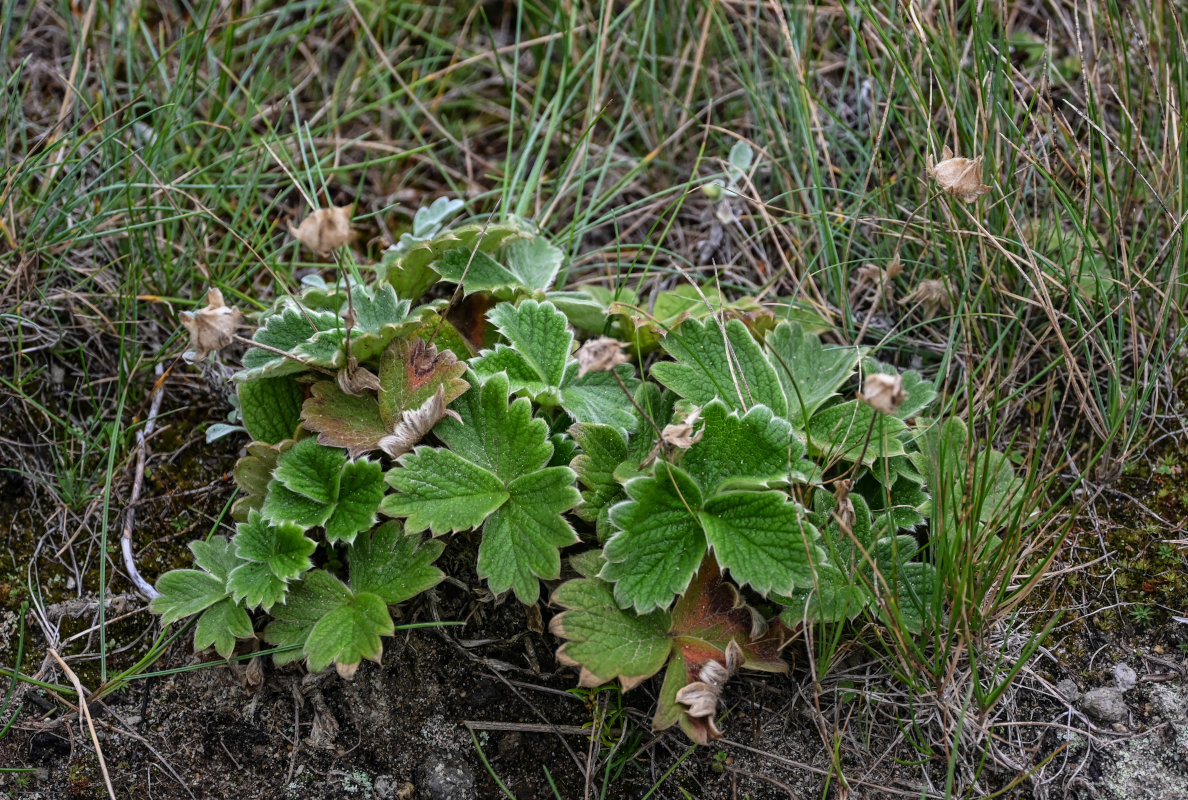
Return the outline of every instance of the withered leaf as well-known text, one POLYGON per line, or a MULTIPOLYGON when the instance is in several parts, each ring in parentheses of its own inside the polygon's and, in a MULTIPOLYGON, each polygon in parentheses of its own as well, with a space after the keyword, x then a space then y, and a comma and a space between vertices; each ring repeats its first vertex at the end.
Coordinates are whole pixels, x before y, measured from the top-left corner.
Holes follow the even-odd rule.
POLYGON ((734 675, 745 660, 743 652, 736 640, 731 639, 725 650, 725 664, 715 659, 709 659, 700 669, 697 681, 692 682, 681 688, 676 694, 675 699, 678 704, 686 707, 686 713, 691 719, 693 730, 704 735, 706 740, 722 737, 714 722, 717 706, 726 682, 734 675))
POLYGON ((327 255, 335 249, 348 243, 351 237, 350 222, 354 206, 349 204, 344 206, 333 206, 316 210, 309 215, 297 226, 289 226, 290 233, 303 244, 320 255, 327 255))
POLYGON ((457 413, 446 408, 446 397, 444 383, 438 386, 437 391, 418 408, 402 412, 401 417, 394 430, 380 439, 378 443, 379 448, 391 457, 395 458, 409 451, 446 415, 462 421, 457 413))
POLYGON ((204 360, 211 353, 222 349, 232 342, 243 315, 239 309, 225 305, 221 291, 212 286, 208 291, 206 307, 193 312, 187 311, 181 313, 181 321, 190 334, 189 348, 182 357, 191 364, 204 360))
POLYGON ((684 420, 666 425, 662 430, 660 438, 638 468, 641 470, 651 465, 662 450, 669 454, 677 450, 686 450, 701 440, 704 433, 704 427, 694 430, 700 420, 701 407, 694 407, 684 420))
POLYGON ((338 371, 336 378, 339 387, 347 394, 356 397, 361 397, 370 392, 378 392, 381 387, 379 378, 372 372, 364 367, 359 367, 353 355, 348 366, 338 371))

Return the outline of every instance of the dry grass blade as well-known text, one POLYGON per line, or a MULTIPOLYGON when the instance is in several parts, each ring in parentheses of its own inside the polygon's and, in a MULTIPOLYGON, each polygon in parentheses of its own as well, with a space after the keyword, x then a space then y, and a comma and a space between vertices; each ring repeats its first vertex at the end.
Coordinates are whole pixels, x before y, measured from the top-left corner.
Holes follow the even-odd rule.
POLYGON ((86 700, 87 694, 77 676, 64 661, 55 649, 51 648, 46 652, 56 661, 75 689, 79 705, 85 719, 91 740, 93 744, 107 791, 111 800, 116 800, 116 796, 111 782, 106 763, 86 700))

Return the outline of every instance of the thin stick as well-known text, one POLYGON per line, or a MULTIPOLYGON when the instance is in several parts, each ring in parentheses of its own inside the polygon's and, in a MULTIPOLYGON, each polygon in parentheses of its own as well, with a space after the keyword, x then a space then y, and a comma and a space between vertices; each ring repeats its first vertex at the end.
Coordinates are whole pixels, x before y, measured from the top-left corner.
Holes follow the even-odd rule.
POLYGON ((157 377, 150 409, 145 425, 137 434, 137 460, 134 481, 121 536, 121 547, 125 568, 131 581, 138 591, 150 600, 159 596, 159 592, 141 576, 136 566, 132 544, 132 534, 135 516, 135 510, 143 485, 144 474, 147 457, 147 439, 153 432, 163 399, 163 364, 157 363, 154 373, 157 377))
POLYGON ((47 652, 56 661, 73 685, 77 694, 79 706, 84 715, 108 793, 112 800, 117 800, 110 779, 104 757, 100 746, 89 709, 85 699, 86 694, 77 676, 67 665, 55 649, 51 648, 47 652))
POLYGON ((530 723, 518 723, 495 721, 486 721, 464 720, 463 723, 468 729, 476 731, 506 731, 540 733, 557 733, 590 737, 594 735, 594 730, 590 728, 567 725, 561 725, 530 723))

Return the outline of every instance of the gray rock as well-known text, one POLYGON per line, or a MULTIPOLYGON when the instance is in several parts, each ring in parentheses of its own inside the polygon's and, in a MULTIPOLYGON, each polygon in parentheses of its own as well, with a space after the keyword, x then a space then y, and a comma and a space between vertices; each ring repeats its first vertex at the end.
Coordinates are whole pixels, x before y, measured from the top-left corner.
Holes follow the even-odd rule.
POLYGON ((475 800, 477 796, 475 789, 475 777, 470 768, 463 763, 447 756, 431 755, 417 770, 417 797, 423 800, 475 800))
POLYGON ((1069 678, 1066 678, 1059 681, 1056 685, 1056 689, 1064 698, 1070 702, 1075 702, 1080 698, 1081 693, 1075 681, 1069 678))
POLYGON ((1096 721, 1104 723, 1115 723, 1124 721, 1128 714, 1128 709, 1124 700, 1122 691, 1114 687, 1101 687, 1089 691, 1081 699, 1079 703, 1081 710, 1096 721))
POLYGON ((1124 693, 1135 687, 1137 683, 1137 675, 1134 669, 1124 663, 1117 663, 1113 669, 1113 675, 1116 687, 1124 693))

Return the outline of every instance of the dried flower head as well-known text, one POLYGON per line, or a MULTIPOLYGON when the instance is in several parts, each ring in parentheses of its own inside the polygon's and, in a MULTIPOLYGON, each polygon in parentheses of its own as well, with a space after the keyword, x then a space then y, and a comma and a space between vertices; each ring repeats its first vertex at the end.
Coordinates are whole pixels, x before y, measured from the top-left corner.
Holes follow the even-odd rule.
POLYGON ((853 487, 853 481, 848 479, 840 479, 834 482, 834 496, 837 503, 835 514, 839 524, 847 532, 851 532, 856 521, 856 512, 853 501, 850 497, 853 487))
POLYGON ((891 415, 895 413, 905 398, 902 376, 879 373, 871 373, 866 376, 862 393, 858 397, 880 413, 891 415))
POLYGON ((942 308, 947 312, 952 310, 951 291, 947 282, 942 279, 925 279, 920 282, 915 289, 904 298, 903 303, 909 303, 916 302, 922 305, 925 315, 929 317, 933 316, 938 309, 942 308))
POLYGON ((616 366, 629 362, 629 358, 623 351, 624 343, 611 337, 601 337, 586 341, 577 351, 575 355, 579 365, 579 378, 590 372, 603 372, 613 370, 616 366))
POLYGON ((302 221, 299 226, 289 226, 290 233, 303 244, 320 255, 326 255, 335 249, 348 243, 351 235, 350 222, 354 204, 343 206, 335 206, 315 210, 302 221))
POLYGON ((700 420, 701 409, 697 406, 682 422, 666 425, 661 434, 661 439, 663 443, 677 449, 685 450, 702 439, 704 432, 704 426, 694 433, 694 428, 700 420))
POLYGON ((894 292, 893 279, 903 272, 903 264, 899 258, 895 257, 884 266, 873 263, 866 263, 858 269, 856 275, 857 279, 853 294, 854 298, 859 296, 862 288, 868 284, 874 286, 879 293, 888 301, 893 300, 894 292))
POLYGON ((934 179, 945 193, 969 203, 991 190, 989 186, 982 184, 983 160, 980 156, 974 159, 955 156, 949 147, 945 147, 938 163, 929 156, 927 169, 928 175, 934 179))
POLYGON ((232 342, 243 315, 239 309, 225 305, 220 289, 212 287, 208 291, 206 307, 192 312, 181 312, 181 322, 190 333, 190 345, 182 357, 191 364, 204 360, 211 353, 222 349, 232 342))

